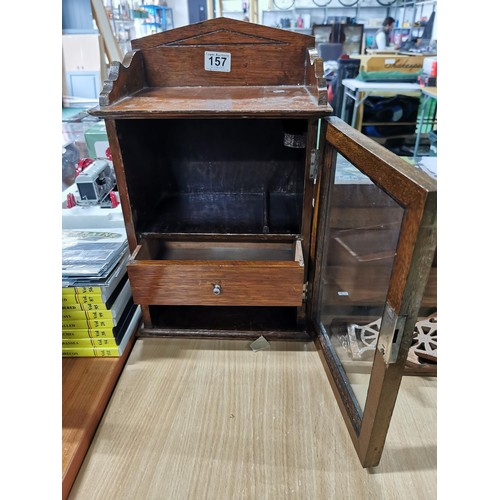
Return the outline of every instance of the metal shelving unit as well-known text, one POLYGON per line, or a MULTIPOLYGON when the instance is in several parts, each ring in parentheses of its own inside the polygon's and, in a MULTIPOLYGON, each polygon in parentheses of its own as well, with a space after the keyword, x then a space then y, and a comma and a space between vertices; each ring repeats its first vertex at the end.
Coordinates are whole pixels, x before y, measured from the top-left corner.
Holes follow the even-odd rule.
POLYGON ((365 5, 362 0, 357 5, 350 7, 345 7, 339 4, 331 4, 325 7, 305 6, 294 6, 287 10, 261 10, 260 24, 273 27, 278 27, 302 33, 312 34, 312 24, 326 24, 342 22, 342 18, 349 18, 354 19, 356 24, 364 24, 365 39, 374 35, 381 26, 382 20, 388 16, 394 17, 399 25, 393 32, 397 33, 418 36, 423 32, 425 26, 414 26, 418 19, 424 15, 428 17, 436 8, 437 0, 400 0, 391 6, 382 6, 378 4, 365 5), (296 23, 300 17, 304 20, 304 27, 298 27, 296 23), (369 24, 370 19, 376 19, 381 22, 374 25, 369 24), (404 21, 408 22, 409 26, 403 26, 404 21))
POLYGON ((165 31, 174 28, 173 10, 169 7, 156 5, 143 4, 139 7, 149 13, 149 17, 143 20, 140 24, 144 36, 159 32, 165 31))
POLYGON ((426 25, 421 25, 417 24, 422 17, 430 18, 431 14, 436 11, 437 0, 401 0, 397 5, 399 10, 392 15, 396 20, 397 25, 393 31, 394 35, 401 35, 401 37, 407 37, 417 38, 422 35, 426 25))

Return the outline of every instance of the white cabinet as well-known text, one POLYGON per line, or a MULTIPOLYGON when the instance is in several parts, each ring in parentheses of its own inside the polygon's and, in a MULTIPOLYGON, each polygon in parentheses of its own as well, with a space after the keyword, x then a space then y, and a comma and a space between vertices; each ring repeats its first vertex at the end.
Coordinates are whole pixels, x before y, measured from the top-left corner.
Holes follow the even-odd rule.
POLYGON ((102 42, 99 34, 69 34, 62 36, 63 88, 63 99, 65 98, 68 104, 72 101, 89 100, 97 100, 105 77, 106 67, 103 54, 102 42))

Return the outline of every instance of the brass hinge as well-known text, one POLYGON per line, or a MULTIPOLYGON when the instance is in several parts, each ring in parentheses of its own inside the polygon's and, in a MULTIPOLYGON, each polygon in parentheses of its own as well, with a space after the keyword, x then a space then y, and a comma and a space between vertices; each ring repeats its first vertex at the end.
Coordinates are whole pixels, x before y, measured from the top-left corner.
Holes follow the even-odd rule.
POLYGON ((316 179, 318 170, 318 152, 316 149, 312 149, 311 151, 310 166, 309 178, 312 179, 316 179))
POLYGON ((307 300, 308 286, 308 282, 305 282, 303 285, 303 301, 305 301, 307 300))
POLYGON ((385 307, 382 319, 377 346, 382 355, 384 360, 387 365, 396 363, 397 361, 405 328, 407 316, 403 315, 399 316, 388 302, 385 307))

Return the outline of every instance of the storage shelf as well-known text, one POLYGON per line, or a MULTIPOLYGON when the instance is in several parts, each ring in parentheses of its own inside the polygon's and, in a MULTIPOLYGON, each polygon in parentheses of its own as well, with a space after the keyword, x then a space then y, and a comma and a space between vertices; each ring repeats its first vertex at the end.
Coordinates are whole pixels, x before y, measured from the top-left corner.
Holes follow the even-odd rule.
MULTIPOLYGON (((100 109, 99 115, 106 116, 119 116, 124 114, 144 117, 179 116, 190 116, 196 114, 200 116, 222 116, 237 115, 248 112, 254 115, 270 116, 279 115, 292 115, 307 116, 318 112, 317 99, 311 94, 307 87, 299 86, 268 86, 264 87, 238 86, 208 86, 206 87, 170 87, 146 88, 109 106, 100 109), (261 108, 258 103, 263 103, 261 108)), ((324 105, 326 112, 329 106, 324 105)))
MULTIPOLYGON (((264 193, 247 194, 215 193, 210 194, 198 193, 186 194, 171 196, 155 209, 155 221, 149 224, 148 231, 160 233, 172 233, 183 232, 194 233, 198 232, 221 233, 234 233, 263 234, 263 221, 264 193), (245 207, 244 212, 240 207, 245 207)), ((303 199, 298 195, 278 193, 269 193, 269 219, 268 223, 271 233, 294 234, 300 231, 298 224, 299 217, 298 213, 303 199)))

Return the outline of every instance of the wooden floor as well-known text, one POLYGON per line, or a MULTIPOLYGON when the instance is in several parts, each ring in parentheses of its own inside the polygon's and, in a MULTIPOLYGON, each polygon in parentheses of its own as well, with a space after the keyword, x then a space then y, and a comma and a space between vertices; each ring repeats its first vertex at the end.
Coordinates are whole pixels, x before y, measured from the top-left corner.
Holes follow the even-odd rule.
POLYGON ((271 349, 253 353, 246 340, 142 339, 137 341, 129 358, 70 494, 70 499, 217 499, 305 499, 309 500, 352 499, 411 499, 426 500, 436 498, 436 378, 404 377, 380 466, 371 470, 361 468, 314 344, 298 342, 272 342, 271 349))

